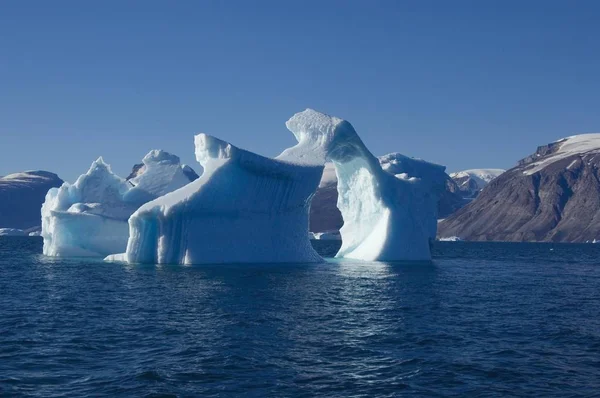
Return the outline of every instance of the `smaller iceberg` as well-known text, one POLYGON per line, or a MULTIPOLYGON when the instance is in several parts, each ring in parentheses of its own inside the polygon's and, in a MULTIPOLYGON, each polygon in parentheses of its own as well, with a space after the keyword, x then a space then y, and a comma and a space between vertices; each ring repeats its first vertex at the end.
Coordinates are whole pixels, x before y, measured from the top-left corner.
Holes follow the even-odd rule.
POLYGON ((129 231, 127 221, 131 214, 143 204, 170 191, 180 188, 190 182, 179 162, 179 158, 164 151, 154 150, 143 158, 143 170, 128 182, 113 173, 110 167, 101 157, 93 162, 88 172, 80 176, 74 184, 64 183, 61 187, 49 190, 42 208, 42 228, 41 235, 44 240, 43 253, 48 256, 94 256, 103 257, 111 253, 124 250, 127 243, 129 231))

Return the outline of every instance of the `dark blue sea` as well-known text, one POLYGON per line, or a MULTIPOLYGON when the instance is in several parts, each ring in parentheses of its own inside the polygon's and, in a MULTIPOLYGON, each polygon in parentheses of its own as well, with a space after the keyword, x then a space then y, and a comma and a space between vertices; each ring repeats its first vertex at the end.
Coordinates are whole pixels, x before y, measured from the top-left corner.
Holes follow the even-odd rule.
MULTIPOLYGON (((92 260, 57 260, 42 257, 40 238, 0 238, 0 396, 68 397, 73 396, 147 397, 196 396, 306 397, 489 396, 572 397, 600 395, 600 245, 471 243, 437 242, 433 264, 369 263, 332 260, 322 264, 298 265, 159 266, 127 266, 92 260)), ((327 256, 336 252, 336 242, 318 242, 318 250, 327 256)))

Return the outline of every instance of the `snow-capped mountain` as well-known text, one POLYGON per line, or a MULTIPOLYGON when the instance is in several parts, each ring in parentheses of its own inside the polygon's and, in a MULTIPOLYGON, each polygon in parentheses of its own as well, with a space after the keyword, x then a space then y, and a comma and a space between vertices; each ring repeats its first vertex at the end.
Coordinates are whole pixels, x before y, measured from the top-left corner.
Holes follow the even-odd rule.
POLYGON ((565 138, 537 148, 536 152, 518 162, 517 166, 507 171, 491 181, 481 192, 477 198, 469 204, 439 223, 439 236, 458 236, 464 240, 585 242, 600 238, 600 134, 583 134, 565 138))
POLYGON ((41 207, 44 200, 45 196, 49 189, 61 186, 63 182, 56 174, 45 171, 27 171, 13 174, 0 178, 0 228, 26 229, 39 226, 41 225, 41 207))
POLYGON ((451 173, 450 177, 455 181, 465 198, 474 199, 483 188, 500 175, 506 171, 502 169, 472 169, 451 173))

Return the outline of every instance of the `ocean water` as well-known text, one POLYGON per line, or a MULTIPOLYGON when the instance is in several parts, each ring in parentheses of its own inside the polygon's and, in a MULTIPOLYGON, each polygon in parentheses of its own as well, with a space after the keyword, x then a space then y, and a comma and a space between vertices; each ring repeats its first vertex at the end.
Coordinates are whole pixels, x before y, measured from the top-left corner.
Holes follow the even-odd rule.
MULTIPOLYGON (((87 260, 57 260, 41 257, 41 239, 0 237, 0 396, 64 397, 69 396, 245 396, 262 397, 531 396, 538 397, 591 396, 600 394, 600 245, 517 244, 442 242, 436 244, 433 264, 369 263, 333 260, 322 264, 195 266, 127 266, 87 260)), ((315 242, 320 253, 335 254, 336 242, 315 242)))

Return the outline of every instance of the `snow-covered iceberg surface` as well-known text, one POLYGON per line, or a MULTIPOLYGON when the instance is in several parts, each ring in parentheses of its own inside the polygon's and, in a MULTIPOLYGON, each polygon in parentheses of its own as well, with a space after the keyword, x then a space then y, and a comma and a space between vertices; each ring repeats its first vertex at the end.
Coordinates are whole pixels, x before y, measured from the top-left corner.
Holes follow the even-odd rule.
POLYGON ((337 256, 365 260, 399 261, 410 260, 430 260, 430 242, 435 239, 437 227, 437 206, 438 196, 444 188, 434 176, 444 171, 444 167, 394 154, 380 164, 379 160, 367 149, 350 123, 341 119, 327 116, 310 109, 293 116, 286 124, 299 141, 304 137, 318 137, 312 141, 317 144, 312 152, 318 154, 324 153, 327 160, 333 161, 337 175, 338 205, 345 223, 340 231, 342 244, 337 256))
POLYGON ((311 198, 318 186, 324 163, 318 154, 310 153, 313 148, 310 140, 304 140, 274 160, 243 150, 209 135, 200 134, 195 137, 195 157, 205 170, 199 179, 178 190, 147 203, 138 209, 129 219, 130 235, 126 253, 106 257, 110 261, 125 261, 131 263, 186 264, 272 262, 314 262, 322 260, 311 246, 308 231, 308 212, 311 198))
POLYGON ((125 250, 129 232, 127 221, 131 214, 143 204, 189 183, 177 156, 158 150, 153 150, 143 158, 144 170, 128 182, 114 174, 101 157, 93 162, 88 172, 80 176, 74 184, 65 183, 59 188, 53 188, 47 193, 45 202, 42 206, 42 236, 44 240, 43 253, 49 256, 94 256, 103 257, 109 254, 125 250))

